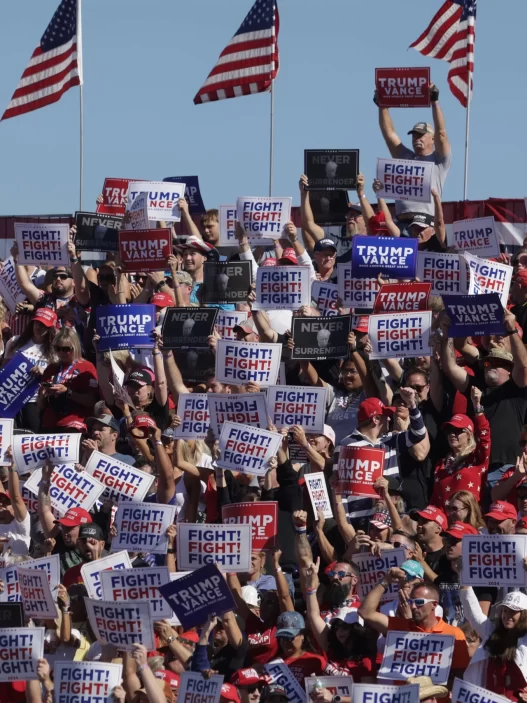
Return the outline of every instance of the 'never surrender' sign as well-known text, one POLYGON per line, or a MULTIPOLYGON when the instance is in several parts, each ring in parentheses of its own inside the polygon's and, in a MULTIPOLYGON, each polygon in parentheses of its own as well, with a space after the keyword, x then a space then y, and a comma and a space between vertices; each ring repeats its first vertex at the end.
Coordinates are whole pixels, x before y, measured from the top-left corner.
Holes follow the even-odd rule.
POLYGON ((449 334, 452 338, 469 336, 500 335, 504 333, 504 312, 499 294, 495 293, 483 296, 479 295, 453 295, 445 296, 444 300, 445 308, 451 320, 449 334))
POLYGON ((294 344, 291 358, 295 360, 306 360, 347 358, 349 353, 348 338, 351 328, 352 315, 340 315, 327 317, 292 317, 292 333, 294 344))
POLYGON ((354 278, 368 278, 377 277, 379 273, 395 278, 415 278, 417 262, 418 241, 414 239, 407 239, 383 237, 373 237, 355 236, 352 243, 352 274, 354 278))

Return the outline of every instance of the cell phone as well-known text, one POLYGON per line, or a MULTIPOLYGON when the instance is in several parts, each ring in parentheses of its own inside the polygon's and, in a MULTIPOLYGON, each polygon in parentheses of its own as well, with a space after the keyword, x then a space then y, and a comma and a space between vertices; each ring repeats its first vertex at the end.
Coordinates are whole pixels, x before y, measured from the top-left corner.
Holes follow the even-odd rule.
POLYGON ((50 388, 53 384, 52 382, 41 382, 41 384, 40 385, 46 388, 50 388))

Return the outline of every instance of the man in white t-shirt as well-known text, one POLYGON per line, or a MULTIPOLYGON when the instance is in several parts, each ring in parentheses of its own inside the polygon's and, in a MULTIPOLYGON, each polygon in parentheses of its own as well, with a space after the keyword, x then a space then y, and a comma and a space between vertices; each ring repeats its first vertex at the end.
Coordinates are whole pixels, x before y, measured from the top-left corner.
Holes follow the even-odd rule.
POLYGON ((5 554, 9 548, 13 555, 27 555, 30 543, 30 515, 21 496, 18 473, 13 465, 8 467, 9 477, 8 484, 9 492, 0 494, 0 543, 5 554))

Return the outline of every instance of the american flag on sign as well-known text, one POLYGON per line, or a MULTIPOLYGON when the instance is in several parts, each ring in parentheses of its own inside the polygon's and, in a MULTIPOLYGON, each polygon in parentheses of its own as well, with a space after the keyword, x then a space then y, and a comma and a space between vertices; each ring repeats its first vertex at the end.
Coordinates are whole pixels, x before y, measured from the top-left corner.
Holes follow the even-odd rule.
POLYGON ((424 55, 433 58, 441 59, 450 62, 448 80, 451 91, 464 107, 468 106, 469 84, 469 76, 474 70, 474 56, 475 34, 476 4, 477 0, 447 0, 434 17, 426 30, 411 46, 424 55))
POLYGON ((218 61, 194 99, 194 103, 197 104, 268 91, 277 75, 279 66, 278 46, 279 16, 276 0, 256 0, 240 27, 220 56, 218 61))
POLYGON ((3 120, 35 110, 58 101, 69 88, 82 84, 82 60, 81 41, 77 34, 77 0, 62 0, 32 57, 2 118, 3 120))

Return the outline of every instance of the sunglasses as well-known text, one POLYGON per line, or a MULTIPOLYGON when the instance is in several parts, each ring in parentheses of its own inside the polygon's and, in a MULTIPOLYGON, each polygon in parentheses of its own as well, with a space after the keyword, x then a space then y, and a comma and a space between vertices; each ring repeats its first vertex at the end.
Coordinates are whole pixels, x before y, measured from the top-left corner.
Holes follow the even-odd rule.
POLYGON ((334 578, 336 577, 340 579, 353 576, 352 572, 348 572, 341 570, 337 571, 333 570, 327 572, 328 577, 330 578, 334 578))
POLYGON ((408 603, 410 606, 421 607, 428 603, 436 602, 436 600, 434 599, 420 598, 416 598, 412 599, 408 599, 408 603))
POLYGON ((411 548, 407 545, 398 541, 394 541, 390 543, 392 544, 394 548, 403 548, 406 550, 410 550, 411 548))
POLYGON ((62 352, 67 353, 73 351, 73 347, 69 346, 59 346, 55 345, 54 348, 57 352, 62 352))
POLYGON ((359 375, 357 370, 349 369, 345 369, 341 371, 341 375, 345 376, 346 375, 354 376, 359 375))
POLYGON ((419 393, 423 391, 426 388, 427 384, 423 385, 414 384, 409 386, 411 388, 417 392, 419 393))
POLYGON ((53 275, 53 279, 58 279, 65 280, 72 277, 69 274, 65 273, 56 273, 53 275))
POLYGON ((510 365, 505 361, 506 362, 501 362, 497 360, 486 360, 483 364, 484 368, 504 368, 508 370, 510 369, 510 365))

